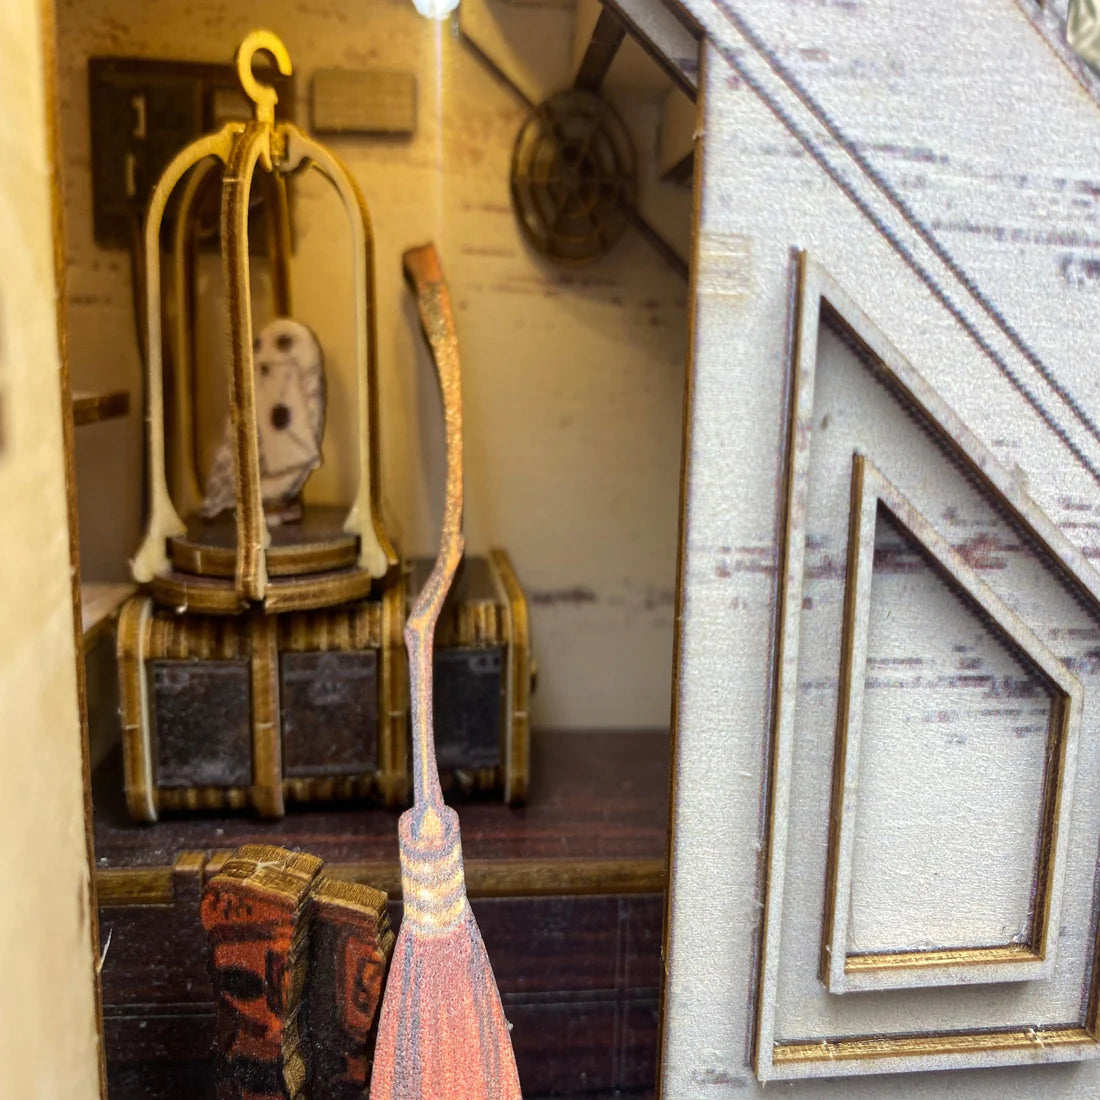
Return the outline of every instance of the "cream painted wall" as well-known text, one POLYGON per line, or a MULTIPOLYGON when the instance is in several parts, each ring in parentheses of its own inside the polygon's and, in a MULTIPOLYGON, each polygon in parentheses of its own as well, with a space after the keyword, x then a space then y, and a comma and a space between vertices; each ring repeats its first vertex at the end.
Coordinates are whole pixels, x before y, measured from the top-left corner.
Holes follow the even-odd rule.
POLYGON ((33 0, 0 3, 0 38, 6 45, 0 75, 0 240, 4 240, 0 263, 0 600, 4 628, 0 635, 0 878, 3 885, 0 903, 0 1059, 3 1096, 81 1100, 98 1095, 99 1083, 83 794, 81 732, 78 708, 64 467, 51 214, 51 173, 47 147, 40 3, 33 0))
MULTIPOLYGON (((261 9, 233 0, 149 4, 126 0, 62 0, 59 10, 74 382, 81 388, 139 384, 126 255, 97 249, 92 240, 86 63, 97 53, 228 61, 242 34, 262 22, 285 38, 296 66, 298 120, 307 126, 310 76, 317 66, 413 69, 418 76, 418 130, 414 140, 331 139, 367 194, 376 226, 385 512, 403 553, 431 553, 438 528, 443 472, 437 398, 400 275, 400 252, 430 238, 440 250, 456 304, 464 367, 469 550, 508 547, 531 599, 540 681, 534 720, 564 727, 664 725, 668 719, 687 287, 632 231, 602 263, 568 272, 542 262, 523 243, 511 209, 508 182, 511 147, 527 109, 442 26, 419 18, 408 0, 272 0, 261 9)), ((347 471, 333 458, 350 432, 350 295, 342 210, 315 182, 302 186, 296 206, 295 313, 318 332, 326 349, 330 381, 329 460, 308 487, 314 499, 347 499, 347 471)), ((82 541, 89 576, 120 576, 138 538, 139 415, 86 430, 79 443, 82 541)), ((539 10, 540 43, 568 81, 573 12, 568 4, 539 10)), ((690 198, 685 190, 649 183, 644 198, 667 233, 679 228, 686 253, 690 198)), ((207 316, 201 345, 215 381, 207 430, 211 440, 221 432, 220 320, 207 316)), ((657 136, 660 101, 622 98, 645 165, 657 136)), ((500 36, 521 58, 533 48, 509 24, 500 36)), ((549 92, 555 70, 545 57, 535 69, 549 92)))

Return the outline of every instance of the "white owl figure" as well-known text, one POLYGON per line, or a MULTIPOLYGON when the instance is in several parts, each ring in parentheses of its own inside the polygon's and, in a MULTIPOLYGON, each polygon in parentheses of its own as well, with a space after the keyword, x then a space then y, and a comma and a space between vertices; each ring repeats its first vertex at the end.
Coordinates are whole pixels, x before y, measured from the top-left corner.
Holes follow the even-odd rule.
MULTIPOLYGON (((265 509, 270 507, 269 524, 297 518, 301 509, 295 507, 295 499, 312 471, 321 464, 326 397, 322 350, 315 336, 305 324, 286 318, 277 318, 264 326, 254 341, 255 400, 262 496, 265 509)), ((209 519, 236 505, 236 483, 233 456, 233 431, 230 419, 208 476, 201 515, 209 519)))

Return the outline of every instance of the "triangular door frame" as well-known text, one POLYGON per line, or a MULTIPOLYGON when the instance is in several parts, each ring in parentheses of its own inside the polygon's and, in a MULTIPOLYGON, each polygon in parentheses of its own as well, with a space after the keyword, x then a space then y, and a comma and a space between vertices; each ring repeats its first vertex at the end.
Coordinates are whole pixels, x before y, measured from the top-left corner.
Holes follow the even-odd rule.
MULTIPOLYGON (((774 659, 772 721, 767 755, 762 919, 754 1011, 753 1066, 760 1081, 853 1074, 1006 1065, 1035 1060, 1075 1060, 1100 1054, 1097 1038, 1100 967, 1093 962, 1081 1019, 1065 1025, 1042 1027, 1027 1019, 1011 1029, 935 1032, 899 1035, 839 1035, 787 1042, 775 1040, 778 975, 798 674, 799 638, 813 421, 814 386, 820 324, 824 317, 849 340, 878 379, 901 401, 996 505, 1010 517, 1052 567, 1100 618, 1100 577, 1036 503, 829 274, 802 251, 794 250, 790 382, 779 562, 777 629, 774 659)), ((1062 672, 1057 679, 1068 698, 1081 698, 1072 676, 1062 672)))
POLYGON ((851 502, 832 789, 820 977, 832 993, 982 982, 1020 981, 1047 978, 1053 969, 1056 942, 1049 930, 1058 928, 1068 831, 1059 825, 1070 817, 1083 690, 1079 681, 869 459, 859 452, 852 455, 851 502), (864 694, 876 526, 880 505, 894 519, 952 591, 964 599, 1006 648, 1036 671, 1051 695, 1031 918, 1027 941, 1000 945, 857 954, 848 952, 864 694))

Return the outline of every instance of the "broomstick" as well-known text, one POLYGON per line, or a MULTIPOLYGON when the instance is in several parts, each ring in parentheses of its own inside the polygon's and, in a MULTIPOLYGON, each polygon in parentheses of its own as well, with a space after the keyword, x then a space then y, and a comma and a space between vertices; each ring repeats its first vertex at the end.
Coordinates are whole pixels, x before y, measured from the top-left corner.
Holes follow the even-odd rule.
POLYGON ((463 553, 462 516, 462 456, 460 366, 449 297, 433 245, 425 245, 404 253, 404 272, 417 296, 418 312, 435 360, 443 399, 447 461, 446 490, 441 547, 436 563, 408 618, 404 634, 409 657, 413 742, 414 805, 399 818, 399 841, 404 911, 382 1005, 370 1091, 370 1100, 518 1100, 521 1096, 514 1056, 499 994, 483 941, 466 897, 458 817, 443 801, 435 755, 432 712, 432 666, 434 633, 438 617, 463 553))

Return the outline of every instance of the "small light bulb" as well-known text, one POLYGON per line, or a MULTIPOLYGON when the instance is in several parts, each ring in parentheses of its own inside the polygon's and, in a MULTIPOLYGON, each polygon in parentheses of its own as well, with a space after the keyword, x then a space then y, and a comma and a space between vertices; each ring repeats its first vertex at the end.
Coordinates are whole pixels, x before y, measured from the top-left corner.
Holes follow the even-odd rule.
POLYGON ((448 17, 459 5, 459 0, 413 0, 413 4, 421 15, 427 18, 438 20, 442 20, 448 17))
POLYGON ((1070 0, 1067 18, 1066 36, 1068 43, 1086 63, 1100 72, 1100 9, 1094 0, 1070 0))

